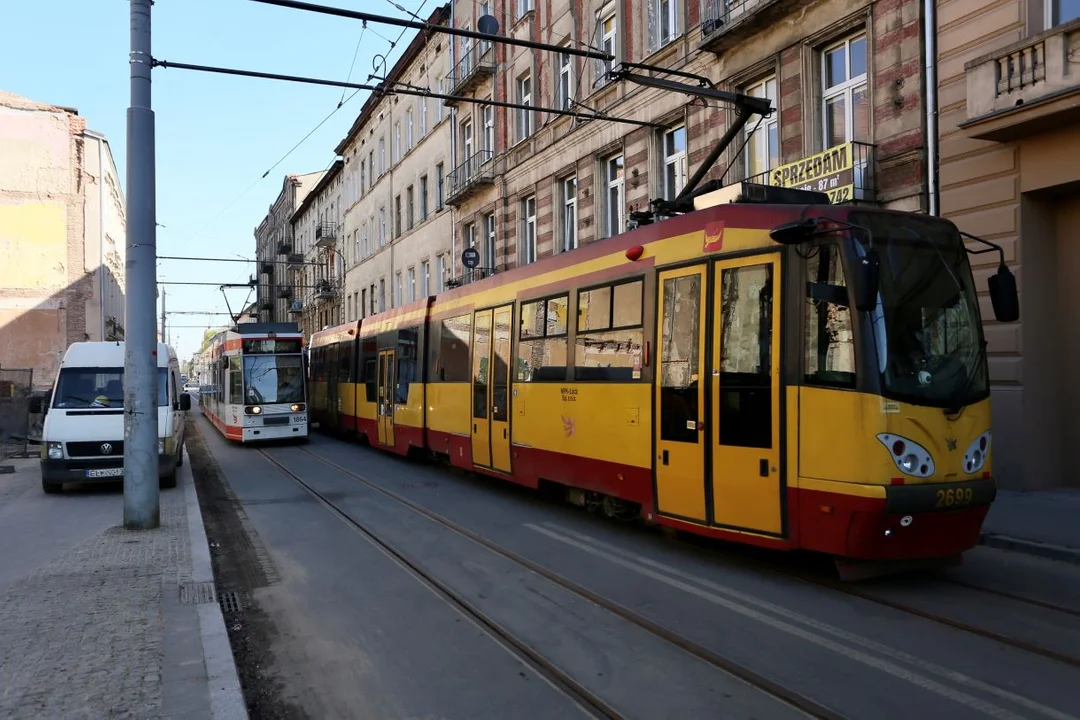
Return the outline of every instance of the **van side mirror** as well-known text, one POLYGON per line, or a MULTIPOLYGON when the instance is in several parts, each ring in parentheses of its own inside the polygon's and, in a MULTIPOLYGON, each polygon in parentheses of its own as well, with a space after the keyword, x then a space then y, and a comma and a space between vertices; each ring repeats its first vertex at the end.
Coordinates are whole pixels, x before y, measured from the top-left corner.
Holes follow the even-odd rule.
POLYGON ((180 396, 179 407, 180 405, 180 410, 186 412, 190 410, 191 406, 191 396, 185 392, 180 396))
POLYGON ((872 311, 877 308, 877 297, 879 289, 880 269, 880 261, 878 251, 871 247, 855 266, 855 285, 854 290, 856 309, 861 312, 872 311))
POLYGON ((1020 313, 1017 286, 1015 276, 1003 262, 995 274, 988 278, 988 283, 991 300, 996 320, 1000 322, 1014 322, 1019 319, 1020 313))

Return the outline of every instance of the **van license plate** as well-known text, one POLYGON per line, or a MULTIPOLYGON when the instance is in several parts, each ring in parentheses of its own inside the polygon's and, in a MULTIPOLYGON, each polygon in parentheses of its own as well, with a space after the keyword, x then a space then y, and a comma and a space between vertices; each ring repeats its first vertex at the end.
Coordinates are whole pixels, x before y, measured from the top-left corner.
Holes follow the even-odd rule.
POLYGON ((88 478, 113 477, 123 476, 124 468, 119 468, 90 469, 85 471, 88 478))

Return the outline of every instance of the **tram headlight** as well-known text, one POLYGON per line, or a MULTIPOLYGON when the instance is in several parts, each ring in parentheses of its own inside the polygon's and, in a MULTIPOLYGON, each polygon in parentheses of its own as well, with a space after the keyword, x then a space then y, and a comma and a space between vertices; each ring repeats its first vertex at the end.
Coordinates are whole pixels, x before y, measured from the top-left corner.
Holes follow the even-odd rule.
POLYGON ((896 466, 902 473, 916 477, 924 478, 931 477, 935 471, 935 467, 933 459, 929 452, 919 444, 907 438, 898 435, 887 433, 880 433, 876 437, 888 450, 891 458, 896 466))
POLYGON ((253 406, 249 406, 245 408, 245 413, 255 415, 261 414, 261 407, 257 405, 253 406))
POLYGON ((991 431, 986 431, 973 441, 966 450, 964 458, 964 469, 966 473, 971 474, 977 473, 985 466, 989 453, 991 442, 991 431))
POLYGON ((291 412, 303 412, 306 407, 303 403, 291 404, 291 412))

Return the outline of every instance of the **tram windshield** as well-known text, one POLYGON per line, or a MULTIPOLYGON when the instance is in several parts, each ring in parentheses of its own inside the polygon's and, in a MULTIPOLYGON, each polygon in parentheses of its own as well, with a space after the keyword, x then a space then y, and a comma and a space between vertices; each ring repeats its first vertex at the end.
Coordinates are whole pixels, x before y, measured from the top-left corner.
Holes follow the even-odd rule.
POLYGON ((294 403, 304 402, 304 381, 301 356, 297 355, 264 355, 244 356, 244 371, 245 403, 250 404, 294 403))
POLYGON ((958 408, 986 397, 990 393, 977 297, 965 246, 953 224, 924 216, 900 217, 885 213, 853 212, 850 221, 870 230, 880 257, 879 308, 872 314, 884 392, 895 399, 923 405, 958 408))

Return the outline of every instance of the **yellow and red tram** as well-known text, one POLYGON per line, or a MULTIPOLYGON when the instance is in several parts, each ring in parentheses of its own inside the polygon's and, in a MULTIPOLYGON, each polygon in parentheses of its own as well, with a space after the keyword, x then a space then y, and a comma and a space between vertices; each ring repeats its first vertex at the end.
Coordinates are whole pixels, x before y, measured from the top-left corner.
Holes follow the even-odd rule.
MULTIPOLYGON (((456 466, 531 487, 546 483, 565 487, 570 500, 688 532, 778 549, 805 549, 851 559, 911 559, 955 556, 974 546, 996 490, 991 468, 989 385, 979 305, 964 241, 952 222, 938 218, 858 206, 726 203, 665 220, 312 336, 310 392, 314 408, 326 396, 332 409, 318 419, 321 428, 356 433, 377 448, 403 454, 415 449, 434 453, 456 466)), ((1005 320, 1016 318, 1015 284, 1004 265, 990 282, 994 306, 1005 320)))

